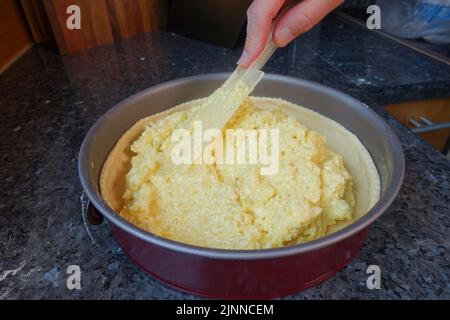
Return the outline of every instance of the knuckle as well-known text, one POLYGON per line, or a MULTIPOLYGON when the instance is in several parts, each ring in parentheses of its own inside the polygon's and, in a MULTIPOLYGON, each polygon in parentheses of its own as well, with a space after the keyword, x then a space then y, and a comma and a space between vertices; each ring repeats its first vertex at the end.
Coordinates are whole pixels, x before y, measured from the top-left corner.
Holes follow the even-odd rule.
POLYGON ((258 18, 258 12, 257 7, 256 7, 253 2, 247 10, 247 18, 250 20, 254 20, 258 18))
POLYGON ((305 32, 310 30, 314 25, 314 20, 312 16, 308 13, 303 12, 300 14, 299 21, 301 21, 301 22, 297 33, 305 32))

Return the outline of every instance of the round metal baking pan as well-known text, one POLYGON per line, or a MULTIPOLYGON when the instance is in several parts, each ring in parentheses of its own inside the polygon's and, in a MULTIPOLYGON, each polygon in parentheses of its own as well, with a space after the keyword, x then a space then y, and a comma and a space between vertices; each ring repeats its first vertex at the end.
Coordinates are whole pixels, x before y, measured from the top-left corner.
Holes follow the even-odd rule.
POLYGON ((224 82, 229 73, 217 73, 184 78, 157 85, 132 96, 111 109, 94 124, 83 141, 79 156, 79 174, 82 185, 93 205, 109 221, 118 242, 125 252, 137 265, 157 279, 181 290, 210 297, 231 298, 272 298, 294 293, 324 280, 342 268, 355 256, 362 245, 370 226, 390 205, 399 191, 404 176, 404 158, 399 141, 389 126, 375 112, 359 101, 339 91, 316 83, 285 76, 266 74, 252 95, 281 98, 318 112, 338 122, 356 135, 371 154, 381 179, 381 196, 378 202, 362 217, 350 225, 334 233, 310 242, 281 248, 258 250, 226 250, 197 247, 165 239, 134 226, 115 213, 102 199, 99 189, 99 177, 104 161, 121 135, 140 119, 187 101, 207 96, 224 82))

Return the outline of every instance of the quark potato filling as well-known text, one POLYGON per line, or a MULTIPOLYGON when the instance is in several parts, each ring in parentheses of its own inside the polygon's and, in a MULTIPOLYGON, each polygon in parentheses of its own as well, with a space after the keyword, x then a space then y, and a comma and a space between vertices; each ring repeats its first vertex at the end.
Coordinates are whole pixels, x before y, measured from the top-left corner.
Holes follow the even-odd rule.
POLYGON ((171 138, 173 131, 178 128, 187 128, 194 120, 201 106, 197 106, 176 112, 148 124, 139 137, 130 147, 133 154, 130 170, 127 175, 121 216, 141 228, 166 238, 181 242, 204 247, 231 249, 254 249, 271 248, 304 242, 326 235, 329 228, 340 222, 352 220, 355 203, 352 178, 346 168, 341 156, 327 148, 325 138, 319 134, 307 128, 295 119, 278 110, 259 109, 249 98, 242 104, 225 129, 279 129, 279 170, 273 175, 261 175, 260 164, 196 164, 182 170, 172 164, 171 153, 175 143, 171 138))

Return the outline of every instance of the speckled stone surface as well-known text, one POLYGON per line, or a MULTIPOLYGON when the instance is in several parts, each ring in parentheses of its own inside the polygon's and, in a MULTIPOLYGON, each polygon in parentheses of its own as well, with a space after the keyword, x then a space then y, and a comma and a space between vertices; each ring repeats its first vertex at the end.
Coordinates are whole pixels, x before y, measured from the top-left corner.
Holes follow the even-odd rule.
MULTIPOLYGON (((107 222, 95 227, 88 224, 82 210, 87 202, 77 177, 77 156, 82 139, 95 120, 115 104, 132 94, 156 84, 180 77, 210 72, 232 71, 240 50, 230 51, 165 33, 156 33, 137 37, 115 45, 108 45, 62 58, 41 48, 33 48, 0 77, 0 299, 33 298, 152 299, 195 298, 164 286, 137 269, 124 255, 113 239, 107 222), (66 286, 68 265, 79 265, 82 271, 82 289, 69 291, 66 286)), ((406 158, 406 174, 403 188, 392 206, 373 226, 369 238, 356 259, 336 275, 318 286, 287 298, 292 299, 356 298, 379 299, 450 298, 449 238, 450 190, 450 162, 383 111, 380 103, 450 96, 450 68, 334 17, 330 17, 312 31, 276 54, 265 71, 312 80, 341 90, 361 100, 377 111, 392 127, 400 139, 406 158), (382 273, 381 290, 369 290, 366 286, 366 267, 373 264, 379 265, 382 273)))

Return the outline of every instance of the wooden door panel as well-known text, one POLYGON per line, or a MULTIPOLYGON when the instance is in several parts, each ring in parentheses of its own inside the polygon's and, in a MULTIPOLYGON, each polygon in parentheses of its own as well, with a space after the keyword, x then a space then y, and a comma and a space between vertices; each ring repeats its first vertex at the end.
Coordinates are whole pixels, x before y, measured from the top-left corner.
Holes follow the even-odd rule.
POLYGON ((63 54, 68 53, 134 36, 141 33, 153 31, 165 28, 167 16, 168 4, 168 0, 43 0, 59 50, 63 54), (66 21, 69 15, 66 12, 68 5, 78 5, 81 10, 81 30, 69 30, 66 26, 66 21))

